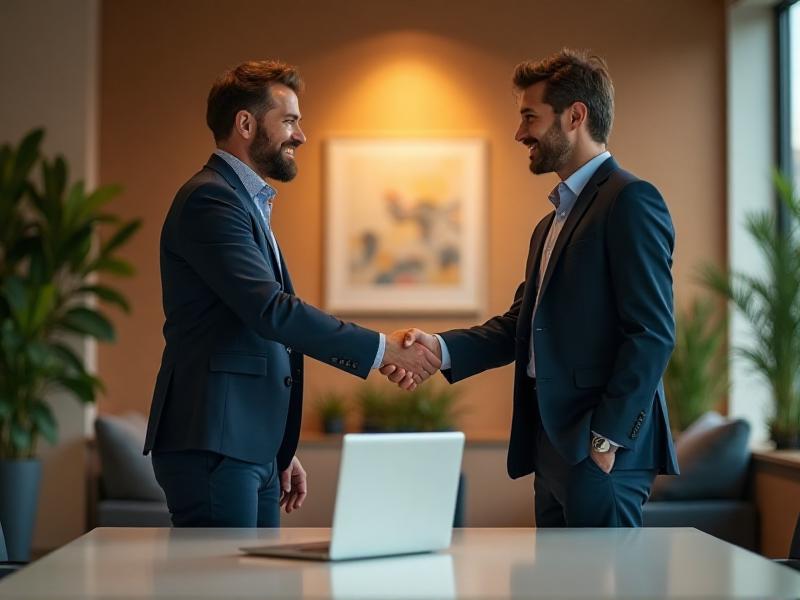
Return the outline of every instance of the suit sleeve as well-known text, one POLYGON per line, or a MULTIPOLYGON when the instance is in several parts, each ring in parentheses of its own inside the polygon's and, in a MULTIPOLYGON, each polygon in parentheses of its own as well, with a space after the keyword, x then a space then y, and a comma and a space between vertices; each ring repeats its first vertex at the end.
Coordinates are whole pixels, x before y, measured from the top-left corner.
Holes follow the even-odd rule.
POLYGON ((266 266, 265 259, 254 238, 251 218, 236 196, 217 186, 206 185, 195 190, 180 209, 176 225, 180 254, 227 306, 249 327, 265 338, 279 342, 313 358, 364 378, 369 374, 379 343, 378 333, 338 319, 304 302, 295 296, 283 292, 271 271, 266 266))
POLYGON ((506 313, 493 317, 481 325, 466 329, 452 330, 440 334, 447 345, 451 359, 451 368, 442 373, 451 384, 486 370, 503 366, 513 362, 515 355, 515 332, 526 282, 522 282, 517 289, 513 303, 506 313))
POLYGON ((613 289, 618 310, 623 340, 614 362, 613 370, 602 399, 593 414, 591 428, 630 449, 635 448, 638 430, 644 420, 649 418, 655 395, 675 343, 675 333, 671 266, 674 243, 674 230, 666 204, 655 187, 645 181, 636 181, 623 188, 610 211, 607 224, 607 248, 613 289))

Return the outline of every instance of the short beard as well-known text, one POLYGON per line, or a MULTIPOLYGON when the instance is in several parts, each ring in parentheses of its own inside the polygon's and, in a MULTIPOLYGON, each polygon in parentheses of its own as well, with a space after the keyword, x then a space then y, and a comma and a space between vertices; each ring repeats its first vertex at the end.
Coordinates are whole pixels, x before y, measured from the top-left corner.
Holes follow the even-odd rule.
POLYGON ((530 170, 535 174, 542 174, 559 171, 566 163, 569 157, 571 151, 571 147, 567 138, 560 126, 560 122, 557 118, 541 139, 540 139, 534 152, 534 157, 529 166, 530 170))
POLYGON ((296 144, 287 142, 274 151, 270 149, 270 140, 262 126, 258 125, 255 137, 248 150, 248 156, 262 177, 284 182, 290 181, 297 175, 297 167, 294 161, 283 156, 282 152, 285 146, 296 146, 296 144))

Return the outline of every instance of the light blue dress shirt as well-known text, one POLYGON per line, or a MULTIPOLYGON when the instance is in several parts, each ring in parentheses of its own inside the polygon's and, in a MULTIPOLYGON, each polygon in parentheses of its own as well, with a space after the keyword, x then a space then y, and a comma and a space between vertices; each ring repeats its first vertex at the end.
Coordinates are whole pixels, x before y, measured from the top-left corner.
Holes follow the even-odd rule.
MULTIPOLYGON (((266 226, 274 253, 278 263, 280 265, 280 253, 275 236, 271 228, 271 221, 272 203, 277 194, 275 190, 248 165, 235 156, 221 149, 216 149, 214 153, 225 161, 233 170, 240 180, 254 203, 266 226)), ((379 332, 379 344, 377 353, 372 366, 373 369, 380 367, 382 362, 385 351, 386 339, 385 334, 379 332)), ((283 277, 279 272, 278 276, 283 277)))

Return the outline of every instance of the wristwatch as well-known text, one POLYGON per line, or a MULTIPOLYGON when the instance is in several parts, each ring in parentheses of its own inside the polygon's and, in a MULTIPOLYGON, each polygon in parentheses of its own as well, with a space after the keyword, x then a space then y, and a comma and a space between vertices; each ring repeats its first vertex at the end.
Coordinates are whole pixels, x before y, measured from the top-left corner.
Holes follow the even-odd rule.
POLYGON ((591 441, 591 447, 593 451, 600 453, 606 453, 611 452, 612 446, 608 439, 597 435, 593 435, 591 441))

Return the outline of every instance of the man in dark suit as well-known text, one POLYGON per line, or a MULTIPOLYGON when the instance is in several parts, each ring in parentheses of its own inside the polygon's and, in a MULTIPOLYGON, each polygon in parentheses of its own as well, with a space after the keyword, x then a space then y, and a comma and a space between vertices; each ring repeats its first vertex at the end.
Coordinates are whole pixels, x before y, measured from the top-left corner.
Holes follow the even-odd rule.
MULTIPOLYGON (((671 269, 674 233, 667 206, 654 186, 621 169, 606 148, 613 119, 613 86, 603 60, 566 49, 539 62, 518 64, 513 77, 521 119, 515 139, 529 149, 530 169, 535 174, 555 172, 561 181, 549 196, 555 208, 535 227, 530 244, 524 279, 509 310, 479 326, 432 335, 409 329, 407 341, 422 341, 441 357, 443 373, 450 383, 515 361, 514 407, 507 468, 512 479, 534 472, 535 508, 537 526, 641 526, 643 507, 657 472, 675 474, 678 470, 670 434, 662 377, 675 342, 671 269)), ((381 370, 397 382, 407 375, 403 369, 388 365, 381 370)))
POLYGON ((289 272, 269 223, 275 192, 266 180, 290 181, 296 174, 295 151, 304 141, 298 97, 303 82, 295 68, 275 61, 255 61, 242 64, 217 79, 208 96, 207 121, 218 147, 205 166, 178 191, 163 225, 160 250, 166 345, 156 383, 144 451, 152 451, 155 474, 165 493, 175 526, 278 527, 280 504, 289 512, 301 507, 306 494, 306 475, 295 453, 300 432, 304 354, 362 378, 385 362, 400 362, 411 375, 401 385, 412 387, 439 368, 440 361, 424 346, 402 347, 403 331, 385 335, 332 317, 296 297, 289 272))

